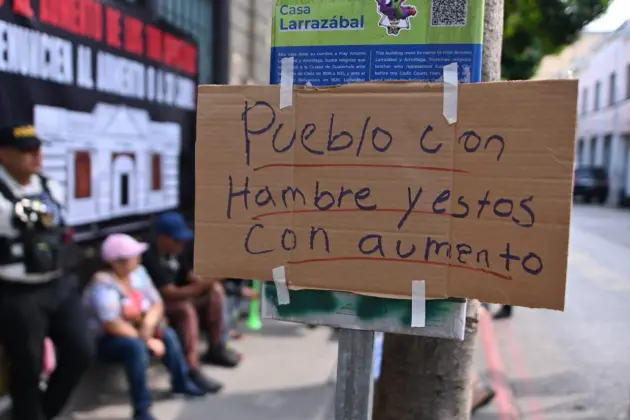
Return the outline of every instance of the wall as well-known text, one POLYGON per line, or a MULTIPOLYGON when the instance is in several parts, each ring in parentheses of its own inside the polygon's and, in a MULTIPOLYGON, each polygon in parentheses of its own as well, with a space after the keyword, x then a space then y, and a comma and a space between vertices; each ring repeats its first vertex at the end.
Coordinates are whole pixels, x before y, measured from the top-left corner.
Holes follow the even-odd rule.
POLYGON ((630 132, 630 21, 601 41, 591 52, 587 60, 580 64, 576 70, 579 82, 576 164, 581 165, 591 165, 607 167, 609 173, 611 190, 608 203, 612 205, 617 205, 630 195, 630 184, 627 180, 630 163, 628 159, 628 143, 627 136, 630 132))
POLYGON ((213 38, 212 15, 212 0, 155 0, 156 11, 158 15, 168 22, 184 32, 192 36, 198 44, 199 55, 199 83, 212 83, 212 64, 213 55, 212 46, 213 38))
POLYGON ((269 69, 271 41, 271 29, 273 6, 273 0, 230 0, 230 84, 269 84, 269 69))
POLYGON ((532 78, 533 80, 552 79, 562 78, 562 72, 566 70, 574 61, 583 59, 605 36, 611 34, 608 32, 604 33, 600 32, 594 33, 582 33, 578 39, 572 44, 565 47, 562 51, 557 54, 545 56, 541 61, 537 69, 535 74, 532 78))

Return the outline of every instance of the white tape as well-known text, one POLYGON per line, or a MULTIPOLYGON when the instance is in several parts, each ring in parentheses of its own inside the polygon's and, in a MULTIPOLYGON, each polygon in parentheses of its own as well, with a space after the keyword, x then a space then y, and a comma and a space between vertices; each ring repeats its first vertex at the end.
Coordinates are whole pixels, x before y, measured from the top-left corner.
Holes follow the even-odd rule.
POLYGON ((452 63, 443 67, 443 115, 449 124, 453 124, 457 122, 458 110, 458 63, 452 63))
POLYGON ((287 285, 285 271, 285 266, 279 266, 272 270, 273 279, 275 284, 277 295, 278 305, 284 305, 289 304, 290 298, 289 291, 287 285))
POLYGON ((425 280, 412 280, 412 299, 411 303, 412 307, 411 320, 411 327, 417 327, 421 328, 426 326, 426 299, 425 280))
POLYGON ((280 109, 288 107, 292 105, 293 93, 294 71, 294 57, 286 57, 281 59, 280 93, 280 109))

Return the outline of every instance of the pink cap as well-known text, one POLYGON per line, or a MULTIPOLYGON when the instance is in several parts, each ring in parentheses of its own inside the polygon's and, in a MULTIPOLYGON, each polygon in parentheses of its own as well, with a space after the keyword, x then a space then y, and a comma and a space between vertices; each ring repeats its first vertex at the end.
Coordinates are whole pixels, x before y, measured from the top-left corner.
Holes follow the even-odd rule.
POLYGON ((101 256, 104 261, 109 262, 137 257, 143 253, 148 249, 148 245, 145 243, 139 242, 131 236, 124 234, 110 234, 101 245, 101 256))

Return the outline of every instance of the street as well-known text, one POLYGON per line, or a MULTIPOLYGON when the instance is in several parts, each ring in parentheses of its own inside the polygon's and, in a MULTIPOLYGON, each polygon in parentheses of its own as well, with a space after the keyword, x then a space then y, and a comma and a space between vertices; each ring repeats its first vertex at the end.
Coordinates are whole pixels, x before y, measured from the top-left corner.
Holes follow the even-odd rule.
MULTIPOLYGON (((573 209, 566 312, 517 308, 512 319, 492 322, 487 317, 481 322, 477 366, 480 372, 496 389, 497 396, 492 404, 474 416, 474 420, 629 420, 628 412, 630 399, 630 333, 628 326, 630 319, 630 279, 626 275, 630 270, 630 212, 591 205, 578 205, 573 209)), ((268 322, 260 333, 252 332, 234 345, 247 357, 240 368, 233 370, 206 368, 206 372, 226 384, 224 391, 218 395, 195 401, 167 398, 168 380, 162 368, 151 368, 151 386, 156 394, 155 413, 159 420, 198 420, 210 418, 214 420, 250 419, 271 420, 332 420, 336 347, 329 328, 323 327, 311 330, 296 324, 268 322)), ((102 390, 103 371, 87 382, 96 383, 102 388, 82 387, 74 411, 74 419, 113 420, 129 418, 130 410, 121 371, 107 390, 102 390)))
MULTIPOLYGON (((322 327, 311 331, 302 325, 268 321, 262 332, 251 332, 242 340, 235 343, 234 347, 243 352, 245 359, 236 370, 205 367, 204 372, 226 385, 220 394, 194 400, 172 398, 168 393, 169 385, 168 376, 162 367, 156 365, 150 369, 149 380, 155 403, 153 413, 160 420, 246 420, 250 419, 267 420, 330 420, 333 400, 336 351, 336 342, 331 339, 331 329, 322 327)), ((88 374, 74 399, 71 418, 78 420, 122 420, 130 418, 131 412, 125 379, 122 370, 114 373, 96 368, 88 374)))
POLYGON ((573 208, 566 305, 565 312, 520 308, 516 308, 512 319, 481 324, 480 342, 484 343, 479 358, 482 372, 487 369, 487 376, 499 389, 493 406, 475 416, 476 420, 510 419, 553 420, 613 420, 630 418, 628 413, 630 400, 630 306, 628 302, 630 294, 630 212, 591 205, 578 204, 573 208))

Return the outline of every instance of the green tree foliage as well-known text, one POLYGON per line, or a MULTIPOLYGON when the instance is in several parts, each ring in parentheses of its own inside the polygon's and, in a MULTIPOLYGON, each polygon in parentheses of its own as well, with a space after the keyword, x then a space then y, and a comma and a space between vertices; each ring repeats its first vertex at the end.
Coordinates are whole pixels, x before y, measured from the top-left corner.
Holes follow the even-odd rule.
POLYGON ((505 0, 504 33, 502 68, 502 78, 510 80, 531 78, 539 62, 545 55, 559 52, 562 48, 576 39, 584 26, 602 14, 612 0, 505 0))

